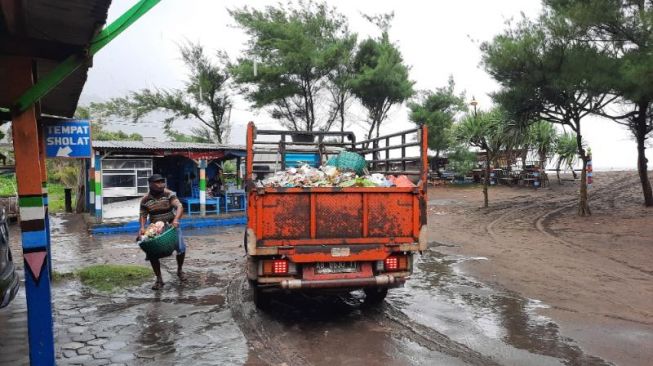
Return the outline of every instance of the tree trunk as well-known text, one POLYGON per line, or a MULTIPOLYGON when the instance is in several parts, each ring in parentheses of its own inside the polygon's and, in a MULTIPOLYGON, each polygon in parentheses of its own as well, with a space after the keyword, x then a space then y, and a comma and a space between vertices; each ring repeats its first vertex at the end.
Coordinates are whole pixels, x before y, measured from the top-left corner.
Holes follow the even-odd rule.
POLYGON ((562 182, 560 176, 560 169, 562 164, 562 160, 558 160, 556 170, 557 178, 559 185, 562 185, 562 182))
POLYGON ((587 165, 589 158, 584 149, 582 144, 581 125, 581 120, 578 118, 573 121, 576 127, 575 129, 577 146, 578 153, 582 161, 582 166, 580 188, 580 195, 578 209, 578 216, 587 216, 591 215, 591 211, 589 205, 588 199, 587 176, 587 165))
POLYGON ((634 130, 637 143, 638 159, 637 161, 638 171, 642 187, 644 198, 644 205, 648 207, 653 206, 653 193, 648 175, 648 169, 647 165, 648 161, 645 151, 646 147, 645 143, 646 139, 647 129, 646 113, 648 108, 648 102, 642 102, 638 104, 639 111, 634 130))
MULTIPOLYGON (((368 140, 372 139, 374 130, 376 125, 376 121, 375 123, 373 119, 369 132, 368 130, 367 140, 368 140)), ((369 145, 369 141, 368 143, 364 143, 366 144, 362 147, 365 149, 367 149, 369 145)))
POLYGON ((578 216, 591 216, 591 211, 589 205, 588 199, 587 178, 587 172, 586 170, 587 166, 588 158, 583 151, 581 158, 583 163, 582 168, 581 174, 580 191, 580 196, 578 208, 578 216))
POLYGON ((653 193, 650 181, 648 177, 648 170, 647 166, 648 160, 645 153, 646 146, 645 145, 645 136, 641 136, 642 134, 638 133, 637 139, 638 161, 638 171, 642 187, 644 198, 644 205, 648 207, 653 206, 653 193))
MULTIPOLYGON (((341 120, 341 130, 340 128, 341 133, 344 133, 345 125, 344 106, 344 101, 341 101, 341 103, 339 107, 339 112, 341 120)), ((341 136, 341 143, 345 143, 344 138, 345 138, 344 134, 342 135, 341 136)))
POLYGON ((574 180, 578 179, 577 173, 575 172, 574 168, 571 163, 570 161, 568 164, 569 169, 570 168, 572 175, 574 179, 574 180))

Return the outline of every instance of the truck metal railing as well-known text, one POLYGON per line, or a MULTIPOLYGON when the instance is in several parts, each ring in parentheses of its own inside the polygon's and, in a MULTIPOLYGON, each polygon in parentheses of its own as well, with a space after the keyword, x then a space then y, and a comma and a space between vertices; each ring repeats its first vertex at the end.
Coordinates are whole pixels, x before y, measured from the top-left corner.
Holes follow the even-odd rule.
POLYGON ((318 158, 314 165, 321 165, 325 158, 337 154, 344 149, 353 150, 356 142, 356 138, 353 132, 347 131, 343 132, 305 131, 270 130, 261 130, 255 129, 251 143, 253 165, 251 171, 252 174, 267 174, 286 169, 287 154, 292 153, 298 153, 317 154, 318 158), (259 138, 262 136, 273 136, 274 140, 264 140, 259 138), (274 160, 269 155, 275 155, 274 160))
POLYGON ((364 156, 369 165, 368 169, 371 173, 394 174, 400 174, 414 176, 423 176, 426 172, 425 164, 426 154, 422 152, 423 144, 422 137, 423 131, 420 127, 417 128, 365 140, 356 143, 356 152, 364 156), (413 154, 409 154, 409 148, 417 148, 417 152, 413 154))
POLYGON ((319 166, 324 163, 332 156, 336 155, 343 150, 355 152, 364 156, 368 164, 368 172, 373 173, 403 175, 425 177, 427 172, 426 147, 422 139, 426 129, 421 127, 365 140, 357 142, 354 133, 350 131, 341 132, 268 130, 259 130, 252 126, 253 130, 250 143, 252 147, 249 158, 251 162, 248 179, 252 179, 252 175, 269 174, 286 168, 287 155, 293 153, 317 154, 317 160, 314 165, 319 166), (273 139, 266 139, 261 136, 271 136, 273 139))

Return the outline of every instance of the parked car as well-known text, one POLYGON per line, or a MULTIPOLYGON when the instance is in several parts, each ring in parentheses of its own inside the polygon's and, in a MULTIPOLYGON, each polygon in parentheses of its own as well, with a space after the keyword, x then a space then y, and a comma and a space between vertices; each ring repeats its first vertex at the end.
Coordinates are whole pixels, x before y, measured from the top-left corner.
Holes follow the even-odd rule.
POLYGON ((0 208, 0 213, 0 308, 7 306, 12 301, 19 289, 19 280, 15 270, 13 259, 9 245, 9 233, 6 214, 4 208, 0 208))

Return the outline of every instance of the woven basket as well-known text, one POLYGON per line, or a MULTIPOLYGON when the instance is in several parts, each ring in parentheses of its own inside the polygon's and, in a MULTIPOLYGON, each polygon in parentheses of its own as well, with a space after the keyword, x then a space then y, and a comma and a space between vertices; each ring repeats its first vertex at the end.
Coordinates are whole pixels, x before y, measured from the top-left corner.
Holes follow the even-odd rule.
POLYGON ((148 259, 155 259, 170 256, 174 251, 178 243, 178 233, 174 226, 172 226, 158 236, 150 239, 144 240, 139 243, 140 248, 147 254, 148 259))
POLYGON ((366 167, 366 162, 364 158, 360 155, 356 153, 344 151, 338 155, 334 165, 340 170, 343 171, 348 171, 346 170, 357 172, 355 173, 362 176, 366 167))

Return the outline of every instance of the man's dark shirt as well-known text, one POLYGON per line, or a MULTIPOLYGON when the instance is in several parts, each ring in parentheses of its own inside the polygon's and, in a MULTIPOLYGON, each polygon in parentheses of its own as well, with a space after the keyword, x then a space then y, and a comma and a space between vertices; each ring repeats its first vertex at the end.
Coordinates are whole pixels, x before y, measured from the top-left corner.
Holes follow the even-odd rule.
POLYGON ((164 188, 164 192, 159 196, 154 196, 150 191, 141 199, 140 206, 140 213, 141 217, 145 217, 150 216, 150 222, 154 223, 158 221, 162 221, 166 223, 171 223, 175 217, 174 209, 180 206, 181 204, 174 192, 164 188))

